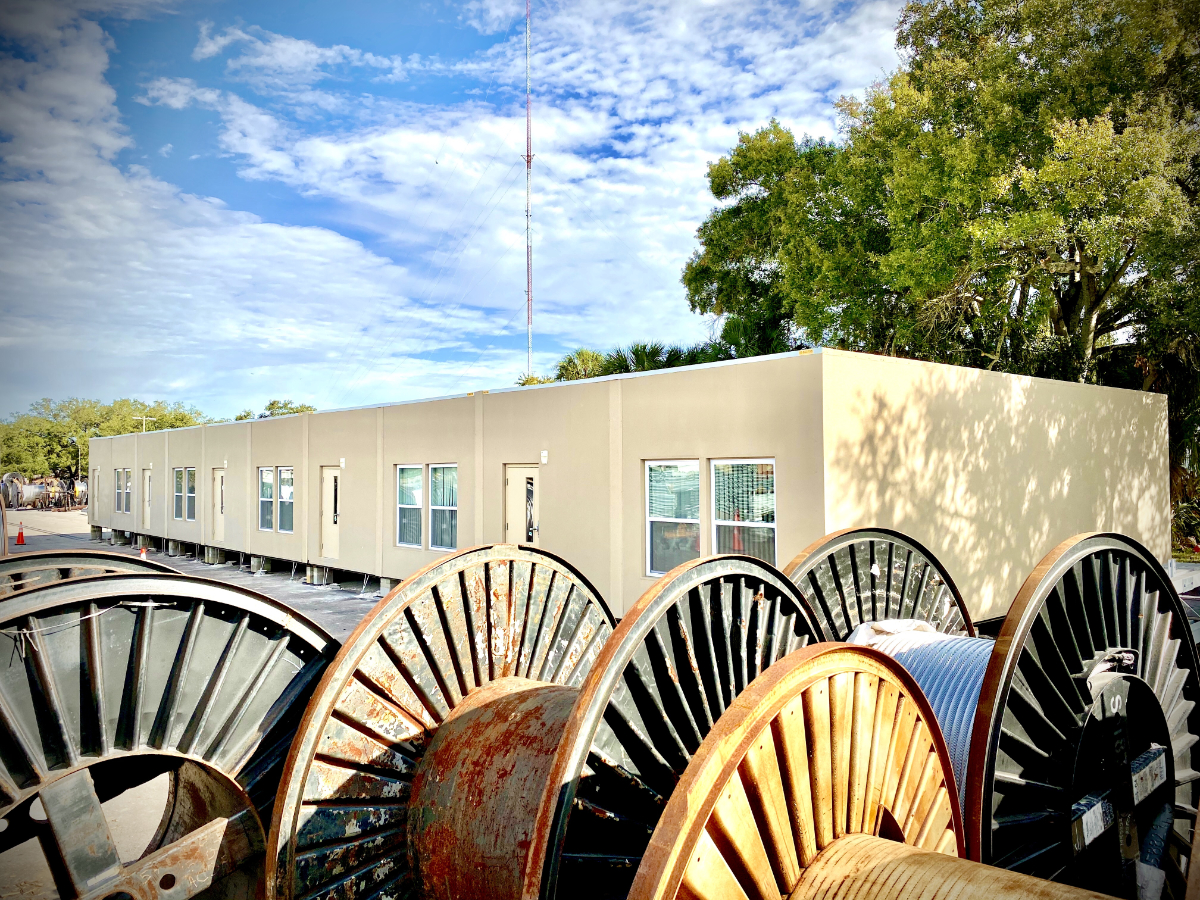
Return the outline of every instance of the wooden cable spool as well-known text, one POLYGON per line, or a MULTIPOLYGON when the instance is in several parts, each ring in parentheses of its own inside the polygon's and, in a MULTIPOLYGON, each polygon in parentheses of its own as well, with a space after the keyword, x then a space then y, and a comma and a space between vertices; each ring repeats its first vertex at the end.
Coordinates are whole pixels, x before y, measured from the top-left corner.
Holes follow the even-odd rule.
POLYGON ((1005 619, 996 641, 909 634, 885 638, 874 645, 906 666, 930 701, 945 734, 960 781, 968 853, 973 860, 1067 883, 1137 898, 1137 862, 1165 872, 1165 896, 1183 898, 1185 890, 1181 859, 1189 855, 1199 781, 1191 760, 1200 727, 1196 654, 1184 611, 1165 573, 1151 554, 1133 540, 1116 534, 1083 534, 1067 540, 1050 552, 1029 575, 1005 619))
POLYGON ((45 584, 10 595, 0 605, 0 867, 6 866, 4 854, 36 838, 61 897, 179 900, 211 889, 226 897, 253 897, 260 889, 262 854, 280 772, 307 698, 337 647, 325 630, 274 600, 237 587, 177 574, 117 574, 45 584), (152 839, 138 860, 122 864, 102 804, 165 773, 169 776, 166 807, 145 810, 152 839))
POLYGON ((832 640, 844 640, 861 623, 887 619, 916 619, 930 623, 938 632, 974 636, 975 632, 969 613, 951 576, 929 551, 912 538, 890 529, 849 529, 832 533, 811 544, 782 569, 800 590, 822 630, 832 640))
MULTIPOLYGON (((589 672, 615 624, 609 610, 585 577, 562 559, 531 547, 499 544, 465 550, 442 558, 409 578, 376 605, 347 640, 310 701, 288 759, 268 839, 267 885, 268 897, 395 897, 416 890, 408 863, 408 833, 417 823, 410 809, 413 778, 430 739, 452 722, 466 699, 486 694, 489 685, 511 682, 574 691, 589 672)), ((486 758, 504 749, 489 742, 473 744, 469 752, 486 758)))
POLYGON ((91 577, 110 574, 139 572, 179 574, 178 570, 158 562, 116 552, 97 550, 48 550, 9 555, 0 561, 0 599, 14 592, 70 578, 91 577))
POLYGON ((792 654, 763 674, 733 702, 694 755, 658 823, 629 892, 631 900, 759 900, 823 898, 850 900, 915 900, 952 895, 962 900, 1081 899, 1103 896, 959 859, 963 846, 949 757, 930 709, 913 680, 897 663, 868 648, 824 643, 792 654))
POLYGON ((787 654, 821 638, 794 586, 777 569, 746 556, 719 556, 687 562, 661 578, 624 617, 579 687, 497 682, 471 696, 441 724, 415 774, 409 818, 409 855, 422 896, 512 898, 623 897, 664 807, 696 749, 737 696, 787 654))

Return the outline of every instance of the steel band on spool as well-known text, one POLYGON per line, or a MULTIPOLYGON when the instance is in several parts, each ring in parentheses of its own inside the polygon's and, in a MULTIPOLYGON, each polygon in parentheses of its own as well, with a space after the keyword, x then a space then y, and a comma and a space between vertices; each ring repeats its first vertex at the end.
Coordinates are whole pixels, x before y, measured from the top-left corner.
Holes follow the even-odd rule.
POLYGON ((907 669, 929 701, 947 744, 958 788, 960 803, 964 803, 973 724, 984 677, 994 645, 993 641, 987 639, 936 635, 925 632, 910 631, 889 636, 871 644, 873 648, 893 658, 907 669))

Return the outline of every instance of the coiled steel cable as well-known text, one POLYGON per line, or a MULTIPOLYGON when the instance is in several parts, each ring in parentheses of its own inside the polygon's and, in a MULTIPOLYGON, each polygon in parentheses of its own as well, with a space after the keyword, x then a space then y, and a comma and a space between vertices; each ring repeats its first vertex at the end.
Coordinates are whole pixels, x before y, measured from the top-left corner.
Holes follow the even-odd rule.
POLYGON ((958 789, 960 804, 965 804, 967 774, 973 725, 985 673, 994 645, 989 639, 954 636, 914 630, 895 633, 870 640, 869 645, 903 665, 917 682, 933 710, 947 745, 958 789))

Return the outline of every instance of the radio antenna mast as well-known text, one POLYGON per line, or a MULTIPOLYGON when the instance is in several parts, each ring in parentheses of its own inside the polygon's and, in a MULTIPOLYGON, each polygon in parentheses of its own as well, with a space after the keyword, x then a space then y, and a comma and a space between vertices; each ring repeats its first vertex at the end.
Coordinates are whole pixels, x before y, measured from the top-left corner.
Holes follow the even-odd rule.
POLYGON ((531 167, 533 158, 531 136, 531 91, 530 68, 531 30, 530 0, 526 0, 526 132, 527 143, 525 158, 527 171, 526 198, 527 285, 527 374, 532 375, 533 370, 532 363, 533 293, 532 267, 531 200, 531 167))

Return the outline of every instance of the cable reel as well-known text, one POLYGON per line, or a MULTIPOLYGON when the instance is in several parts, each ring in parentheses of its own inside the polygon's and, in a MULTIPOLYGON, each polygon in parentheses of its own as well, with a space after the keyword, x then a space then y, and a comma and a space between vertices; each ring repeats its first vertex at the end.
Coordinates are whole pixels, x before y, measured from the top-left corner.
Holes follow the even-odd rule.
POLYGON ((891 529, 847 529, 824 536, 799 553, 783 570, 801 592, 819 626, 830 640, 844 640, 862 623, 892 619, 916 620, 928 623, 939 633, 974 636, 975 632, 968 611, 951 576, 933 555, 917 541, 891 529))
POLYGON ((89 577, 127 572, 167 573, 179 574, 177 570, 164 564, 112 551, 92 550, 48 550, 8 555, 0 559, 0 600, 14 592, 70 578, 89 577))
POLYGON ((952 896, 966 900, 1013 900, 1030 897, 1064 900, 1101 900, 1101 895, 960 859, 963 844, 949 757, 931 710, 911 676, 895 662, 873 650, 846 644, 821 644, 792 654, 757 680, 737 698, 695 754, 665 810, 636 874, 629 900, 773 900, 781 896, 796 900, 903 900, 907 898, 952 896))
POLYGON ((337 644, 318 626, 280 603, 241 588, 177 574, 113 574, 50 583, 11 594, 0 604, 0 858, 0 864, 11 873, 15 853, 40 845, 46 871, 60 897, 117 900, 182 900, 212 890, 228 898, 253 897, 259 891, 266 830, 283 762, 308 696, 332 656, 337 644), (164 806, 138 810, 151 838, 134 860, 122 860, 103 804, 167 774, 164 806))
POLYGON ((959 785, 968 852, 972 859, 1058 881, 1137 898, 1138 874, 1164 883, 1167 896, 1184 896, 1183 857, 1189 856, 1198 787, 1191 753, 1200 731, 1198 666, 1184 611, 1165 573, 1152 555, 1134 540, 1115 534, 1084 534, 1061 543, 1037 565, 1019 592, 995 640, 909 631, 878 637, 870 645, 903 663, 926 694, 945 735, 959 785))

